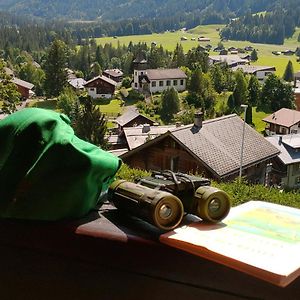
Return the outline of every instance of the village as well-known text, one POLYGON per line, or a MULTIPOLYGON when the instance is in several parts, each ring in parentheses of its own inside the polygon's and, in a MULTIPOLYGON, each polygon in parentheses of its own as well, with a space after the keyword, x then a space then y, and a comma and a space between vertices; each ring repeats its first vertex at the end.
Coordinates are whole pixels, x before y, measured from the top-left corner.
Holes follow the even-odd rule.
MULTIPOLYGON (((299 73, 293 74, 293 109, 284 107, 272 112, 261 120, 265 125, 264 132, 258 132, 238 114, 229 112, 222 116, 214 118, 205 113, 205 107, 200 107, 192 112, 194 116, 189 118, 189 124, 173 119, 165 124, 139 110, 136 105, 126 105, 126 96, 130 90, 135 91, 141 95, 145 106, 151 106, 155 98, 168 90, 173 89, 177 92, 185 94, 191 81, 191 75, 187 75, 183 68, 149 68, 146 58, 142 55, 138 55, 132 62, 133 71, 130 83, 130 88, 126 90, 123 86, 124 74, 122 70, 117 68, 104 70, 101 75, 96 76, 88 80, 76 76, 75 72, 70 69, 66 69, 67 85, 78 94, 85 92, 98 103, 102 101, 109 101, 122 93, 125 104, 118 115, 111 116, 108 120, 112 124, 106 134, 107 146, 108 150, 118 156, 127 164, 133 168, 149 170, 161 170, 168 169, 188 173, 196 173, 218 181, 230 181, 238 177, 242 167, 242 175, 248 182, 291 189, 300 188, 300 159, 299 155, 300 123, 300 91, 298 84, 300 77, 299 73), (243 149, 243 156, 241 159, 242 132, 246 126, 243 149)), ((209 68, 225 66, 233 73, 241 72, 246 76, 255 77, 261 86, 269 76, 277 70, 274 66, 258 66, 250 64, 251 54, 237 54, 236 49, 229 49, 225 52, 221 49, 214 49, 220 51, 219 55, 207 55, 209 68)), ((22 99, 19 109, 26 107, 29 103, 35 99, 34 85, 16 77, 11 69, 4 67, 5 73, 17 87, 22 99)), ((249 46, 245 49, 253 53, 254 48, 249 46)), ((0 114, 2 119, 6 114, 0 114)), ((250 110, 254 105, 249 105, 250 110)), ((180 115, 180 111, 175 112, 180 115)))

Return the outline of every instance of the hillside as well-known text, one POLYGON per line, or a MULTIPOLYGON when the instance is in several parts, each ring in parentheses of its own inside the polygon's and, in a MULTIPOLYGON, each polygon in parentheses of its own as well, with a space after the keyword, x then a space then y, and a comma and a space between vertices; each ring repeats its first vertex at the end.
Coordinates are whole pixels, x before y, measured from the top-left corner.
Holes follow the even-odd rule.
POLYGON ((67 0, 63 1, 55 0, 50 1, 46 0, 29 0, 25 1, 15 0, 0 0, 0 9, 20 14, 30 15, 43 18, 66 18, 76 20, 92 20, 99 19, 107 21, 111 21, 132 18, 166 18, 178 15, 194 14, 207 16, 207 19, 212 18, 222 18, 227 20, 232 17, 243 15, 245 11, 249 9, 254 13, 271 8, 276 1, 268 0, 167 0, 163 1, 159 0, 87 0, 67 0))

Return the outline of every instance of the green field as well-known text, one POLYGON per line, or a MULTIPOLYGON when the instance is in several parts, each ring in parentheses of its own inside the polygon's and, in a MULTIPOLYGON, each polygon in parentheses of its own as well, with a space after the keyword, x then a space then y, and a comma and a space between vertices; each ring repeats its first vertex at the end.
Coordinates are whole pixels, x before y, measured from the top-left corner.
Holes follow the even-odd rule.
MULTIPOLYGON (((210 42, 206 42, 200 43, 204 46, 209 43, 215 48, 220 40, 218 29, 224 28, 224 25, 215 24, 217 25, 204 25, 198 26, 190 30, 186 31, 167 32, 159 34, 140 35, 117 37, 118 38, 108 37, 100 38, 96 39, 97 43, 100 44, 110 43, 114 46, 118 46, 118 43, 127 45, 131 41, 135 44, 141 42, 145 42, 150 45, 154 41, 158 45, 162 45, 166 50, 173 51, 177 43, 181 43, 185 52, 199 44, 197 40, 198 36, 204 36, 210 38, 210 42), (185 41, 179 40, 184 36, 188 39, 185 41), (191 40, 193 38, 197 39, 195 41, 191 40)), ((248 41, 231 41, 231 40, 223 42, 224 46, 227 48, 232 46, 242 48, 246 46, 251 45, 257 49, 258 55, 258 61, 254 63, 255 65, 274 66, 276 67, 276 74, 282 76, 289 60, 291 60, 293 64, 295 72, 300 70, 300 63, 296 62, 296 55, 288 56, 281 55, 277 56, 272 54, 272 51, 295 50, 300 44, 297 39, 300 32, 300 28, 297 28, 293 37, 286 39, 284 45, 261 44, 257 43, 251 43, 248 41)), ((212 55, 218 53, 211 52, 212 55)))

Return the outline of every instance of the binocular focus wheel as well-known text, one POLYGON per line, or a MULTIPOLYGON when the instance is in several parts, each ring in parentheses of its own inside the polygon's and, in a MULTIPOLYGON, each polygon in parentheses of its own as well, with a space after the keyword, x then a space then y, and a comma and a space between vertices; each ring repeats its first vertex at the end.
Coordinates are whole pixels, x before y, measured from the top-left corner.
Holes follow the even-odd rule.
POLYGON ((156 204, 153 217, 154 224, 158 227, 164 230, 171 230, 177 227, 181 222, 183 217, 184 209, 182 203, 177 197, 173 196, 171 197, 165 197, 163 198, 156 204))
POLYGON ((219 222, 225 218, 228 214, 231 206, 230 202, 229 197, 225 192, 215 188, 209 187, 200 187, 197 191, 201 196, 199 200, 198 198, 197 215, 204 220, 212 222, 219 222))

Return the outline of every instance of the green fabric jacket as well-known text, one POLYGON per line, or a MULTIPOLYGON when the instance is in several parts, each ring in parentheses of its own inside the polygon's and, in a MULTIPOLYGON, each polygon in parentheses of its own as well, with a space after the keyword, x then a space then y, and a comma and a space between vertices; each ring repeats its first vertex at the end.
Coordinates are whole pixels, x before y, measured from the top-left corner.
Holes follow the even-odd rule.
POLYGON ((120 159, 90 143, 84 141, 75 136, 68 117, 50 110, 34 108, 26 108, 15 113, 0 121, 0 217, 37 220, 56 220, 82 217, 97 205, 100 194, 106 192, 114 176, 121 164, 120 159))

